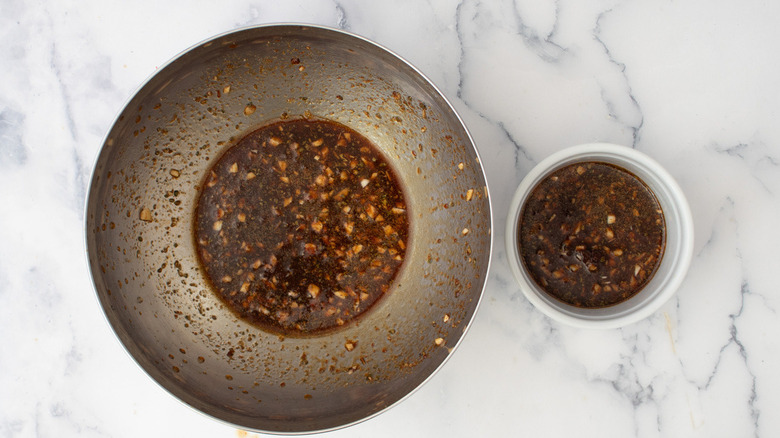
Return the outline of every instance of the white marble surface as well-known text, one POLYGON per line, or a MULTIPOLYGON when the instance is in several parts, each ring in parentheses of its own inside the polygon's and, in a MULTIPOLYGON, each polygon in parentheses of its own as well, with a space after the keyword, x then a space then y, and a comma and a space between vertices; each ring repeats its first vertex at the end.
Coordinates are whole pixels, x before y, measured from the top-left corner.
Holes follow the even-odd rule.
POLYGON ((178 402, 156 385, 126 355, 104 319, 94 297, 82 247, 83 202, 92 162, 115 115, 144 79, 177 53, 212 35, 247 25, 274 22, 308 22, 347 29, 387 46, 420 68, 448 97, 464 119, 480 149, 490 185, 496 223, 494 260, 482 306, 465 340, 439 374, 407 400, 376 418, 327 436, 340 437, 453 436, 616 437, 771 437, 780 435, 780 298, 778 254, 780 230, 780 3, 761 0, 614 0, 370 1, 296 1, 174 2, 40 1, 0 0, 0 427, 0 437, 141 436, 233 437, 256 436, 207 418, 178 402), (526 171, 548 154, 565 146, 599 140, 634 146, 662 163, 677 179, 690 200, 696 228, 694 259, 688 276, 675 298, 650 318, 622 330, 588 331, 559 326, 531 307, 513 283, 502 244, 504 216, 511 194, 526 171))

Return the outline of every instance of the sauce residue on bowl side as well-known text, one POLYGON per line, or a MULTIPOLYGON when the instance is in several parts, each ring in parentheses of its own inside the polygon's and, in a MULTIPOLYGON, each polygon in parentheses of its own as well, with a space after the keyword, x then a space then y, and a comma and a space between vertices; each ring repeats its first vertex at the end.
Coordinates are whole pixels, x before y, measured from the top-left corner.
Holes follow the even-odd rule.
POLYGON ((587 161, 567 165, 552 172, 534 187, 525 202, 519 218, 518 239, 520 257, 525 268, 535 283, 550 296, 565 303, 582 308, 601 308, 616 305, 633 297, 650 281, 657 269, 664 252, 666 236, 663 211, 655 195, 647 185, 631 172, 610 163, 587 161))
POLYGON ((388 290, 404 259, 409 227, 409 221, 402 188, 389 163, 368 139, 346 126, 331 121, 302 119, 276 122, 252 132, 226 151, 212 167, 203 185, 195 212, 195 240, 200 261, 215 292, 239 316, 272 332, 304 335, 341 326, 365 312, 388 290))

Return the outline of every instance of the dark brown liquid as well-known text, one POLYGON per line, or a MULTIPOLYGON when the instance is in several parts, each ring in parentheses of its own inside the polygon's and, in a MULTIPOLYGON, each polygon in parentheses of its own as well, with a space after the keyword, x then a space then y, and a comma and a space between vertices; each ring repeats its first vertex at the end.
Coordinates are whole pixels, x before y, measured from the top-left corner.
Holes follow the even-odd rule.
POLYGON ((518 242, 523 263, 535 282, 552 297, 577 307, 600 308, 618 304, 637 294, 651 279, 660 263, 665 245, 665 224, 662 210, 654 194, 642 181, 626 170, 607 163, 583 162, 566 166, 553 172, 535 187, 526 201, 520 217, 518 242))
POLYGON ((215 163, 205 181, 197 204, 195 237, 198 254, 207 277, 222 300, 240 316, 265 329, 286 334, 306 334, 341 326, 365 312, 388 290, 403 261, 408 234, 409 221, 402 189, 390 165, 368 139, 343 125, 323 120, 294 120, 274 123, 251 133, 232 147, 215 163))

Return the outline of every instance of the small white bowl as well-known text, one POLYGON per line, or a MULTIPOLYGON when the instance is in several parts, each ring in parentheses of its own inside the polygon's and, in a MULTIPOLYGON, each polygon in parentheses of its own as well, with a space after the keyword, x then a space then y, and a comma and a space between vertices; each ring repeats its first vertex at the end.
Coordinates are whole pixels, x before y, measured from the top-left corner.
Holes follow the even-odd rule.
POLYGON ((507 255, 510 267, 525 296, 537 308, 552 319, 571 326, 585 328, 618 328, 641 320, 652 314, 671 298, 685 277, 692 257, 694 232, 691 211, 682 190, 668 172, 655 161, 644 154, 628 147, 602 143, 593 143, 571 147, 550 155, 531 170, 518 187, 510 205, 505 234, 507 255), (567 304, 552 297, 539 287, 526 271, 520 256, 518 238, 519 218, 527 197, 537 184, 552 172, 569 164, 588 161, 603 162, 612 164, 627 170, 643 181, 654 193, 663 210, 666 230, 666 239, 664 252, 657 270, 649 282, 636 295, 621 303, 605 308, 582 308, 567 304))

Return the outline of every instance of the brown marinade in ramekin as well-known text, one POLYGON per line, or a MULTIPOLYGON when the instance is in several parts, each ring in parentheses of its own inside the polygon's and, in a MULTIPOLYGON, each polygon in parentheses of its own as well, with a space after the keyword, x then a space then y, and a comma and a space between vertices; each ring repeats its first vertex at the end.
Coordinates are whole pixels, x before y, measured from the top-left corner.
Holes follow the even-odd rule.
POLYGON ((660 263, 665 247, 665 222, 662 209, 653 192, 637 176, 622 168, 605 162, 578 162, 555 170, 538 183, 526 200, 520 215, 518 240, 521 260, 534 282, 549 295, 562 302, 581 308, 603 308, 621 303, 636 295, 652 278, 660 263))

